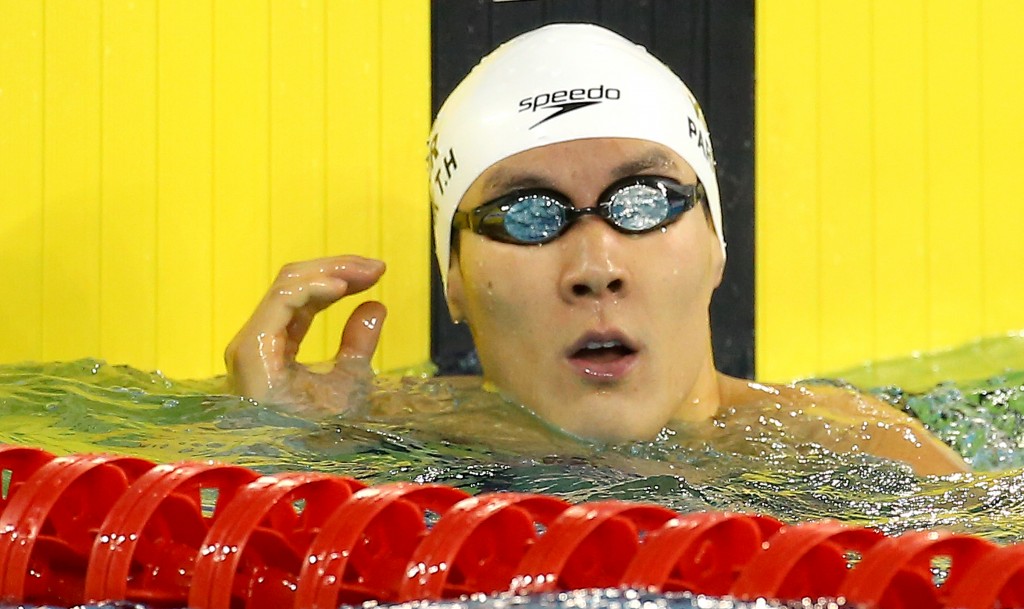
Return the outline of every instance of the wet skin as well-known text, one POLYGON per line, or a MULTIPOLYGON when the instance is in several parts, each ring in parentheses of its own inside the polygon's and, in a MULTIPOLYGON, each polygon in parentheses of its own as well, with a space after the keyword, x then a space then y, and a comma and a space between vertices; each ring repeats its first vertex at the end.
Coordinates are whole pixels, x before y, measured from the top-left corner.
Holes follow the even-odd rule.
MULTIPOLYGON (((664 229, 641 235, 625 235, 595 216, 584 217, 553 242, 536 247, 501 243, 463 229, 449 272, 449 302, 453 317, 469 323, 486 378, 513 401, 527 405, 542 417, 574 435, 604 440, 651 439, 672 419, 703 419, 715 412, 720 398, 712 359, 708 311, 711 296, 720 281, 724 261, 720 245, 701 208, 695 207, 664 229), (585 349, 587 343, 615 344, 615 348, 585 349)), ((637 139, 591 139, 555 144, 519 153, 492 166, 475 181, 459 205, 465 211, 521 187, 543 187, 563 193, 577 207, 591 207, 609 184, 631 175, 659 175, 687 184, 696 183, 695 173, 683 159, 663 146, 637 139)))
MULTIPOLYGON (((596 216, 584 216, 557 240, 539 247, 499 243, 463 229, 449 269, 449 305, 454 319, 469 323, 488 383, 508 398, 571 434, 601 441, 651 440, 666 426, 715 437, 722 418, 769 408, 794 413, 791 438, 816 442, 837 450, 864 452, 907 462, 920 474, 966 471, 963 460, 929 434, 918 421, 856 391, 760 384, 730 377, 714 370, 708 310, 712 293, 719 283, 725 261, 717 238, 701 207, 695 207, 664 229, 641 235, 622 235, 596 216)), ((370 301, 358 306, 347 323, 333 367, 313 372, 294 358, 314 316, 338 300, 367 289, 383 276, 384 263, 356 256, 338 256, 285 265, 252 316, 224 353, 232 392, 306 411, 339 412, 357 404, 372 373, 369 365, 386 315, 383 304, 370 301)), ((517 188, 542 187, 559 191, 578 207, 591 207, 610 183, 629 175, 659 175, 686 184, 695 183, 694 172, 679 156, 654 143, 627 139, 591 139, 555 144, 514 155, 492 166, 475 181, 459 205, 465 211, 517 188)))

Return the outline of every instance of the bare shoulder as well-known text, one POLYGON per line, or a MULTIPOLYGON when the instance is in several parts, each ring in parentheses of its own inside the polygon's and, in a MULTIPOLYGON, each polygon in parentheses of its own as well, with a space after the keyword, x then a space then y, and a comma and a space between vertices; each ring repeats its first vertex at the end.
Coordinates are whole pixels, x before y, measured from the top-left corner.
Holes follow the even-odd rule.
POLYGON ((837 450, 864 452, 878 456, 903 461, 911 465, 918 474, 944 474, 969 471, 969 467, 957 453, 933 436, 918 420, 866 393, 847 387, 828 385, 789 385, 760 383, 721 375, 719 379, 720 394, 723 406, 736 409, 759 408, 769 403, 783 407, 800 420, 800 429, 809 439, 837 450))
POLYGON ((725 376, 720 382, 720 387, 726 388, 722 393, 722 403, 734 407, 753 405, 769 400, 817 414, 842 423, 857 424, 866 421, 920 425, 917 420, 870 395, 850 387, 829 385, 763 383, 725 376))

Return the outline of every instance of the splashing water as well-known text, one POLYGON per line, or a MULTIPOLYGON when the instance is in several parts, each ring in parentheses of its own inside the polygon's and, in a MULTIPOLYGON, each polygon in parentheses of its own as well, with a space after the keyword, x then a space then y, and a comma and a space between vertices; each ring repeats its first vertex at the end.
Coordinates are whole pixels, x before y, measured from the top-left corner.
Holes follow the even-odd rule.
POLYGON ((859 386, 880 385, 874 394, 921 419, 933 432, 964 455, 977 472, 943 477, 916 477, 906 465, 862 455, 836 454, 816 445, 793 441, 784 428, 762 425, 730 445, 708 445, 668 431, 654 441, 604 445, 580 441, 551 429, 525 411, 465 380, 379 376, 366 407, 356 413, 313 420, 224 393, 223 380, 181 381, 93 360, 0 366, 0 443, 37 446, 59 454, 102 451, 136 455, 159 463, 206 458, 243 465, 262 472, 316 470, 351 476, 372 484, 393 481, 440 482, 473 492, 511 490, 555 494, 573 502, 613 498, 657 503, 683 513, 709 509, 767 513, 787 522, 832 518, 893 533, 914 529, 949 529, 1003 542, 1024 540, 1024 340, 1015 336, 977 342, 957 351, 865 366, 840 375, 859 386))

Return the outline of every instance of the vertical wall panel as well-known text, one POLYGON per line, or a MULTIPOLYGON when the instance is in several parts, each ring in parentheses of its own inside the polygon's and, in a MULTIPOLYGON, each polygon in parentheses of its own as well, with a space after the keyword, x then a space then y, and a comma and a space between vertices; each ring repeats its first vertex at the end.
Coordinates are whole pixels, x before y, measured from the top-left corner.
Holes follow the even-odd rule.
POLYGON ((100 270, 101 50, 101 1, 47 2, 45 6, 44 87, 44 126, 41 135, 44 150, 43 312, 42 358, 47 359, 75 358, 100 353, 100 270))
POLYGON ((536 27, 543 19, 545 3, 541 2, 512 2, 499 6, 492 6, 489 12, 490 22, 490 40, 494 43, 511 39, 515 36, 536 27))
POLYGON ((219 350, 225 346, 213 342, 212 239, 212 83, 213 15, 211 2, 176 2, 160 1, 158 18, 157 231, 157 367, 194 378, 221 369, 219 350))
POLYGON ((821 87, 809 91, 805 73, 781 62, 776 48, 803 45, 818 34, 792 27, 813 8, 803 5, 782 9, 776 1, 759 3, 758 132, 758 369, 764 379, 825 373, 866 360, 907 355, 915 351, 950 347, 979 336, 1016 330, 1024 326, 1017 267, 1024 248, 1016 234, 1024 193, 1015 165, 1024 141, 1024 127, 1017 110, 1024 102, 1022 71, 1024 15, 1019 3, 1001 0, 974 3, 879 0, 855 9, 872 11, 869 21, 843 12, 852 6, 831 2, 820 3, 823 23, 834 22, 834 31, 820 34, 820 52, 812 61, 820 61, 821 87), (818 267, 773 242, 792 237, 767 219, 779 217, 790 202, 779 194, 781 176, 791 177, 793 159, 779 142, 793 136, 788 121, 792 108, 806 108, 816 97, 821 105, 815 178, 821 182, 820 195, 812 202, 823 219, 818 267), (807 352, 807 312, 791 310, 794 292, 814 288, 801 281, 793 290, 784 277, 804 277, 813 270, 834 283, 819 288, 823 356, 816 362, 807 352), (860 175, 871 186, 863 205, 876 207, 868 227, 836 206, 856 206, 865 193, 857 183, 860 175), (869 100, 866 120, 835 110, 852 100, 869 100), (849 260, 867 255, 873 270, 866 276, 862 268, 845 284, 849 260), (780 90, 790 106, 775 103, 780 90), (867 170, 860 160, 874 156, 867 170))
MULTIPOLYGON (((350 252, 387 259, 385 283, 365 296, 383 299, 392 308, 378 365, 385 368, 426 359, 427 208, 421 173, 429 91, 427 2, 309 2, 208 0, 192 3, 111 0, 16 2, 0 1, 0 196, 4 262, 0 286, 20 296, 5 307, 2 361, 94 356, 196 376, 220 371, 220 351, 261 297, 280 262, 297 257, 350 252)), ((1014 0, 988 0, 968 5, 920 0, 845 4, 775 0, 757 5, 757 364, 760 377, 779 380, 1022 327, 1017 266, 1024 247, 1015 234, 1024 194, 1015 163, 1024 142, 1018 108, 1024 103, 1022 9, 1014 0), (844 167, 870 166, 864 181, 844 167)), ((303 353, 315 360, 332 352, 350 304, 342 304, 303 353)))
POLYGON ((986 335, 1024 326, 1024 282, 1020 282, 1021 262, 1024 258, 1024 241, 1021 237, 1021 219, 1024 215, 1024 183, 1020 178, 1021 152, 1024 148, 1024 122, 1021 118, 1021 108, 1024 103, 1024 46, 1021 39, 1021 29, 1024 25, 1024 4, 1015 0, 988 0, 981 3, 980 32, 980 63, 981 123, 980 127, 982 180, 979 200, 984 207, 982 230, 983 281, 982 296, 985 306, 982 331, 986 335))
MULTIPOLYGON (((487 0, 431 0, 431 101, 432 115, 438 111, 442 103, 479 60, 499 42, 492 37, 492 12, 521 3, 513 2, 498 6, 487 0)), ((451 320, 437 265, 431 263, 431 356, 444 373, 479 370, 471 335, 467 325, 454 325, 451 320), (470 365, 462 366, 463 361, 470 365)), ((571 9, 576 2, 571 0, 564 6, 571 9)))
MULTIPOLYGON (((97 357, 145 368, 158 367, 173 376, 202 376, 222 372, 222 349, 256 307, 282 263, 349 252, 388 260, 389 294, 376 287, 362 297, 384 299, 393 315, 376 364, 383 368, 421 364, 428 358, 429 213, 424 174, 425 139, 429 125, 429 6, 426 0, 411 2, 308 0, 195 0, 53 0, 21 3, 0 0, 0 197, 5 213, 0 215, 1 289, 20 296, 4 308, 0 361, 97 357)), ((300 356, 307 361, 329 358, 356 296, 315 324, 300 356)))
POLYGON ((548 2, 544 3, 545 12, 544 18, 551 22, 580 21, 587 21, 592 22, 597 20, 599 12, 599 4, 598 0, 557 0, 554 2, 548 2))
MULTIPOLYGON (((592 22, 621 33, 642 45, 680 76, 708 112, 709 125, 715 139, 715 151, 729 257, 721 283, 712 300, 710 310, 715 360, 721 370, 739 376, 751 376, 754 368, 754 272, 753 267, 754 215, 753 126, 754 112, 754 0, 550 0, 530 2, 494 2, 490 0, 433 0, 432 65, 433 105, 436 109, 481 56, 512 37, 552 22, 592 22)), ((442 371, 466 375, 479 369, 468 328, 451 324, 439 276, 435 273, 432 288, 432 353, 442 371)))
POLYGON ((874 242, 872 229, 874 209, 873 190, 873 122, 871 112, 872 77, 871 68, 871 5, 860 0, 842 0, 822 3, 819 13, 819 141, 817 164, 819 175, 820 268, 819 266, 821 369, 833 369, 873 352, 873 327, 874 283, 872 257, 874 242))
POLYGON ((11 66, 1 72, 0 83, 0 208, 5 219, 0 222, 0 287, 8 294, 0 308, 0 332, 7 349, 24 358, 42 358, 43 298, 42 267, 43 218, 43 142, 40 136, 43 128, 43 64, 44 16, 42 3, 0 0, 0 66, 11 66))
POLYGON ((99 353, 116 362, 137 362, 145 367, 154 365, 156 358, 156 278, 155 265, 156 219, 155 207, 156 175, 156 0, 103 0, 102 27, 101 133, 100 290, 101 296, 99 353))
MULTIPOLYGON (((327 196, 325 234, 328 252, 377 258, 381 256, 380 238, 384 204, 381 197, 380 182, 381 67, 380 42, 382 18, 379 3, 367 3, 354 11, 335 2, 328 2, 326 21, 328 42, 326 50, 326 128, 327 138, 325 154, 327 196)), ((335 353, 346 320, 357 304, 365 300, 381 300, 381 288, 379 284, 369 290, 338 303, 325 314, 327 342, 325 357, 335 353)), ((389 260, 391 270, 401 267, 401 260, 389 260)), ((382 281, 393 281, 390 269, 382 281)), ((381 367, 379 352, 374 365, 381 367)))
POLYGON ((381 352, 381 364, 385 369, 420 363, 405 352, 392 348, 402 344, 415 352, 426 352, 429 346, 429 325, 423 314, 429 301, 429 224, 430 220, 425 162, 425 142, 430 123, 430 31, 422 26, 430 21, 430 4, 425 0, 382 0, 381 57, 381 199, 387 210, 380 225, 382 254, 386 261, 395 261, 388 273, 388 282, 382 287, 382 296, 390 308, 390 315, 384 331, 386 341, 381 352), (416 253, 414 258, 407 256, 408 251, 416 253))
POLYGON ((214 348, 223 348, 246 319, 267 288, 272 277, 267 244, 271 230, 269 199, 269 98, 270 6, 268 0, 214 0, 213 93, 213 306, 214 348))
POLYGON ((818 369, 820 355, 819 322, 821 315, 818 303, 819 285, 819 175, 817 170, 819 113, 817 81, 819 23, 816 3, 796 1, 759 3, 756 12, 757 59, 756 144, 757 206, 755 210, 756 224, 756 368, 759 378, 780 379, 799 371, 808 372, 818 369))
POLYGON ((965 11, 963 4, 954 0, 927 2, 925 40, 928 62, 925 73, 926 95, 925 113, 928 142, 926 157, 928 179, 926 191, 928 210, 929 285, 930 319, 932 342, 928 347, 951 345, 981 335, 983 314, 982 287, 981 228, 985 207, 980 199, 980 114, 979 17, 976 5, 965 11))
MULTIPOLYGON (((925 99, 924 0, 906 0, 899 2, 873 0, 874 30, 871 68, 874 74, 872 92, 874 193, 872 199, 876 211, 872 228, 875 301, 874 351, 859 355, 857 359, 896 357, 926 348, 930 343, 929 316, 930 300, 922 296, 928 293, 928 258, 926 218, 928 209, 925 197, 927 178, 925 167, 926 150, 925 99), (918 314, 909 314, 912 306, 918 314)), ((848 365, 856 359, 851 359, 839 365, 848 365)))
MULTIPOLYGON (((289 262, 319 257, 324 250, 325 193, 324 166, 324 127, 325 119, 324 96, 324 1, 294 2, 287 0, 272 0, 270 19, 270 101, 269 105, 270 135, 270 263, 273 270, 289 262)), ((326 326, 318 321, 309 331, 299 356, 321 358, 326 348, 326 326)))
POLYGON ((682 75, 689 84, 702 82, 703 93, 697 93, 704 109, 714 108, 714 115, 707 115, 713 138, 723 216, 728 219, 724 225, 728 251, 728 259, 722 280, 712 299, 710 310, 713 346, 716 364, 722 372, 747 378, 754 374, 755 308, 754 228, 756 205, 754 198, 754 125, 756 102, 754 94, 755 44, 755 3, 741 0, 699 2, 691 0, 684 3, 677 2, 661 3, 655 6, 675 6, 685 14, 706 15, 705 28, 699 19, 685 27, 668 15, 655 14, 656 40, 665 45, 662 37, 666 31, 681 30, 679 37, 669 35, 695 59, 707 54, 702 63, 694 60, 692 74, 682 75))

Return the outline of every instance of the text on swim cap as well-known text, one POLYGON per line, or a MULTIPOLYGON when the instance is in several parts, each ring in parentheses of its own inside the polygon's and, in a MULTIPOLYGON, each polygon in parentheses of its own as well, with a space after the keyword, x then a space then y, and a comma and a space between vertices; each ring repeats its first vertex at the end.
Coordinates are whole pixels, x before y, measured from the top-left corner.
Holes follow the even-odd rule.
POLYGON ((617 100, 621 98, 621 91, 613 87, 607 87, 604 84, 589 88, 577 88, 552 91, 525 98, 519 101, 519 112, 529 111, 533 112, 544 109, 557 109, 557 111, 531 126, 531 129, 549 120, 581 108, 599 103, 605 100, 617 100))
POLYGON ((704 129, 700 128, 692 118, 688 118, 688 133, 690 138, 696 141, 696 146, 701 150, 708 161, 714 165, 713 153, 710 138, 704 129))
POLYGON ((430 151, 429 155, 430 170, 432 179, 439 189, 439 193, 443 195, 446 188, 454 172, 458 168, 454 148, 449 147, 443 158, 437 147, 438 135, 434 134, 429 143, 430 151), (442 164, 437 164, 440 157, 442 164))

